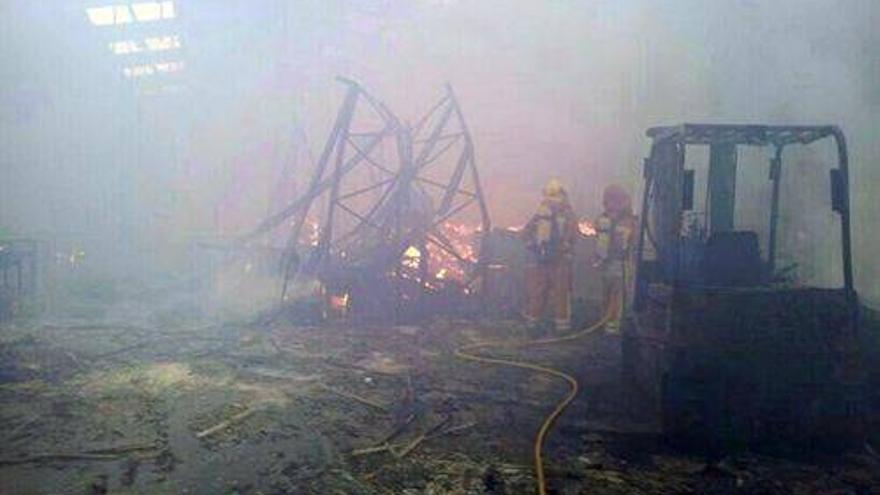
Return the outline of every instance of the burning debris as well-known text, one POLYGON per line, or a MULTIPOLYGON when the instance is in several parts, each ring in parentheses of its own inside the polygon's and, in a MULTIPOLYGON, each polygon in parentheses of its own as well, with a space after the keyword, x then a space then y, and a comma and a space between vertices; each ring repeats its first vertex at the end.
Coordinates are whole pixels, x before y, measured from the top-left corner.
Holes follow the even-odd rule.
POLYGON ((281 211, 264 220, 245 240, 250 242, 285 225, 291 230, 282 252, 282 302, 292 287, 305 280, 318 279, 326 295, 326 305, 335 311, 384 318, 391 314, 415 316, 427 311, 426 299, 441 293, 448 297, 464 297, 474 291, 485 269, 480 260, 481 234, 490 231, 490 219, 477 174, 473 144, 460 108, 451 88, 415 125, 406 124, 353 80, 339 79, 348 89, 307 191, 281 211))
MULTIPOLYGON (((351 80, 339 80, 348 89, 305 192, 295 199, 281 198, 274 203, 286 206, 264 220, 232 248, 251 260, 254 251, 266 259, 252 262, 256 270, 247 270, 248 277, 281 278, 273 302, 265 305, 267 284, 259 284, 260 303, 267 312, 280 301, 285 315, 313 322, 331 317, 348 317, 354 320, 414 320, 433 314, 468 313, 488 305, 477 303, 475 295, 498 302, 507 314, 521 303, 522 273, 528 259, 518 235, 522 227, 492 228, 474 157, 474 145, 452 88, 412 125, 394 115, 386 105, 351 80)), ((582 219, 577 228, 583 241, 597 235, 592 222, 582 219)))
POLYGON ((429 248, 429 255, 430 259, 429 266, 434 277, 441 280, 454 280, 465 283, 468 275, 465 268, 469 265, 474 266, 479 262, 479 248, 482 231, 481 226, 447 221, 440 227, 443 235, 453 249, 449 250, 434 248, 429 248))
POLYGON ((597 231, 595 227, 591 221, 587 220, 581 220, 578 224, 578 229, 580 234, 586 237, 593 237, 597 235, 597 231))

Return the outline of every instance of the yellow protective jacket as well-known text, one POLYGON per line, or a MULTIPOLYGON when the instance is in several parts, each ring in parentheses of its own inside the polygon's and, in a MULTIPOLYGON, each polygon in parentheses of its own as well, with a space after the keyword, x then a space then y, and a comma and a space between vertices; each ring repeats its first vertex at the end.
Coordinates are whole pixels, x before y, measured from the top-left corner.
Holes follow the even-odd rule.
POLYGON ((632 256, 637 225, 636 217, 628 212, 615 217, 603 212, 597 219, 595 223, 597 234, 596 256, 603 265, 611 262, 628 260, 632 256))
POLYGON ((556 258, 573 255, 573 249, 578 230, 576 217, 568 201, 556 201, 544 198, 539 206, 536 212, 525 226, 522 236, 529 250, 535 252, 543 244, 556 241, 554 252, 556 258), (552 239, 554 228, 557 236, 556 240, 552 239))

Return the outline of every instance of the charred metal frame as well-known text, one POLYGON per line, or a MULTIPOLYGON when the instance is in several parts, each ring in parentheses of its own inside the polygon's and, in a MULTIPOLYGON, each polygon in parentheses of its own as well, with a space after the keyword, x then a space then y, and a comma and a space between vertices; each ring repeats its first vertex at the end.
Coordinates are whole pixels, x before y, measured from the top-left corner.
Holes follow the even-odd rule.
POLYGON ((423 289, 428 274, 426 246, 430 245, 446 252, 462 264, 468 276, 464 286, 471 286, 483 275, 483 265, 461 253, 443 233, 442 224, 473 207, 478 208, 481 232, 490 232, 491 222, 476 166, 473 142, 453 89, 447 84, 445 95, 412 126, 404 124, 385 105, 352 80, 337 78, 346 88, 346 94, 305 193, 276 214, 269 216, 241 240, 248 242, 285 225, 292 225, 282 264, 284 282, 280 293, 283 301, 291 280, 302 274, 320 277, 324 273, 364 262, 374 273, 393 272, 398 276, 405 250, 414 245, 424 254, 415 276, 423 289), (403 217, 411 209, 410 196, 415 189, 432 188, 442 195, 438 205, 433 205, 429 223, 415 228, 403 225, 403 217), (305 250, 302 240, 304 226, 326 195, 326 203, 316 243, 305 250), (462 145, 451 174, 440 179, 426 175, 442 156, 449 155, 457 143, 462 145), (353 191, 343 192, 343 185, 352 173, 366 169, 373 178, 353 191), (371 113, 377 128, 366 131, 354 130, 358 114, 371 113), (390 162, 379 154, 380 144, 386 141, 395 145, 396 159, 390 162), (374 251, 358 252, 354 247, 364 244, 367 238, 379 241, 380 255, 374 251), (344 214, 357 224, 346 232, 339 231, 338 220, 344 214), (363 198, 369 194, 374 198, 366 209, 353 206, 350 201, 363 198), (471 187, 464 185, 469 175, 471 187))
MULTIPOLYGON (((770 178, 773 182, 770 215, 768 262, 771 270, 776 260, 776 245, 779 211, 783 151, 786 146, 793 144, 807 145, 830 136, 835 140, 838 156, 838 168, 843 188, 842 208, 838 212, 841 217, 841 234, 844 288, 848 292, 854 292, 852 265, 849 198, 848 187, 848 155, 845 137, 837 126, 792 126, 683 124, 679 126, 657 127, 648 130, 647 135, 654 140, 651 156, 644 162, 645 186, 642 199, 641 227, 637 247, 637 262, 640 266, 644 258, 646 236, 651 236, 648 218, 651 214, 652 194, 664 192, 655 190, 659 174, 668 173, 672 175, 670 184, 679 185, 683 174, 685 147, 691 145, 728 144, 754 146, 774 146, 775 154, 770 163, 770 178), (671 170, 657 170, 663 160, 655 156, 665 146, 675 150, 681 157, 671 170)), ((677 254, 675 242, 666 243, 648 238, 656 247, 662 263, 668 265, 664 271, 672 283, 677 283, 677 254)), ((637 273, 636 309, 642 307, 645 294, 642 274, 637 273)), ((678 207, 675 212, 669 212, 676 218, 680 218, 682 208, 678 207)), ((663 232, 653 234, 663 236, 663 232)))

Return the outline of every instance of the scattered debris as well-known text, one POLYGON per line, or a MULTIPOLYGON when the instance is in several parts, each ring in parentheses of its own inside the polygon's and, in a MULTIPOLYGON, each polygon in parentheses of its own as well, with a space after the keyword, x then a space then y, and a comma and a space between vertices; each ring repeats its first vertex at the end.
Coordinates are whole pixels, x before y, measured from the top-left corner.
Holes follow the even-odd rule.
POLYGON ((118 368, 111 371, 101 371, 88 375, 84 380, 82 391, 86 396, 98 396, 116 393, 127 390, 136 390, 145 394, 154 396, 164 393, 178 392, 182 390, 205 385, 209 380, 205 377, 198 377, 193 374, 188 364, 176 362, 160 362, 146 365, 137 365, 118 368))
MULTIPOLYGON (((109 493, 126 492, 306 493, 351 494, 432 493, 436 495, 532 492, 536 479, 531 459, 534 428, 548 412, 546 397, 564 394, 563 385, 551 380, 533 380, 528 370, 461 366, 451 352, 472 342, 527 339, 526 329, 515 322, 487 323, 437 321, 412 336, 391 327, 328 326, 322 329, 277 325, 268 333, 285 352, 279 353, 266 337, 240 337, 257 333, 255 329, 220 330, 217 326, 185 330, 186 338, 154 340, 154 346, 131 348, 122 360, 89 361, 85 357, 132 344, 160 330, 101 329, 101 339, 84 339, 82 331, 19 329, 7 331, 0 342, 12 351, 7 369, 23 369, 24 363, 47 363, 28 380, 10 381, 0 386, 0 421, 9 426, 0 446, 0 476, 21 482, 21 490, 38 493, 68 491, 73 478, 85 494, 100 475, 109 475, 98 487, 109 493), (63 373, 43 373, 56 358, 71 368, 63 373), (65 351, 81 357, 82 366, 75 367, 65 351), (42 341, 50 331, 52 346, 42 341)), ((617 375, 598 342, 587 340, 530 350, 499 350, 500 355, 527 355, 530 360, 554 365, 579 379, 584 389, 547 439, 545 471, 551 491, 559 494, 592 493, 604 494, 713 493, 808 495, 823 493, 866 493, 880 482, 880 461, 865 451, 837 460, 831 471, 827 464, 744 456, 724 459, 719 469, 708 469, 706 459, 688 457, 665 449, 654 426, 631 422, 626 403, 614 401, 617 375)))
POLYGON ((407 444, 390 444, 386 441, 378 445, 361 449, 356 449, 349 454, 354 457, 385 452, 390 452, 398 458, 402 458, 422 442, 447 435, 457 434, 468 429, 472 428, 476 425, 475 421, 464 424, 448 428, 441 431, 434 431, 420 435, 414 441, 407 444))
POLYGON ((0 466, 35 463, 50 461, 82 460, 87 461, 100 461, 115 460, 122 456, 134 453, 141 453, 154 451, 158 448, 153 445, 129 445, 103 449, 99 449, 86 452, 49 452, 30 454, 18 457, 8 458, 0 458, 0 466))
POLYGON ((376 373, 393 375, 403 373, 411 368, 407 365, 399 362, 393 358, 380 352, 373 352, 368 356, 353 364, 357 367, 364 370, 376 373))
POLYGON ((221 431, 251 416, 258 409, 254 408, 249 408, 242 412, 234 415, 228 419, 221 422, 211 427, 201 431, 196 434, 196 438, 202 439, 221 431))
POLYGON ((389 409, 385 406, 375 401, 329 386, 325 384, 320 384, 320 389, 325 390, 334 394, 350 399, 378 410, 384 413, 388 413, 389 409))
POLYGON ((448 416, 425 432, 420 434, 411 442, 405 446, 399 451, 392 451, 397 458, 400 459, 405 457, 422 443, 426 438, 435 433, 441 428, 448 424, 452 417, 448 416))

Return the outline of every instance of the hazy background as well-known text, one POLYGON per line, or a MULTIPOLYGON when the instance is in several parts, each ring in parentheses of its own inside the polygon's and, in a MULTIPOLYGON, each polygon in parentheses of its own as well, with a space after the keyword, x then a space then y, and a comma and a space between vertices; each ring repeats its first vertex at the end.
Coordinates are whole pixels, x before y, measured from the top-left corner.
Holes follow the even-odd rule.
MULTIPOLYGON (((880 216, 875 214, 880 180, 880 142, 876 137, 880 104, 880 4, 874 0, 588 1, 562 0, 445 0, 307 1, 183 0, 173 2, 174 18, 99 27, 91 23, 85 9, 108 2, 2 0, 0 14, 0 226, 8 235, 46 239, 61 256, 79 248, 93 267, 119 273, 183 269, 187 244, 199 236, 234 235, 248 230, 307 180, 311 157, 318 154, 342 95, 336 74, 356 78, 403 117, 415 120, 441 93, 444 82, 454 85, 476 142, 478 163, 496 225, 518 225, 526 220, 546 179, 557 175, 569 185, 579 214, 597 215, 601 188, 610 180, 638 189, 648 126, 688 121, 840 124, 850 140, 857 284, 866 297, 880 302, 880 266, 873 252, 880 244, 880 216), (150 53, 114 54, 111 43, 175 35, 181 46, 150 53), (295 172, 295 183, 278 185, 285 165, 295 172), (154 74, 126 76, 145 64, 153 68, 154 74)), ((819 208, 828 208, 826 191, 817 191, 819 208)), ((837 240, 836 230, 813 234, 837 240)), ((815 248, 820 260, 828 249, 815 248)))

